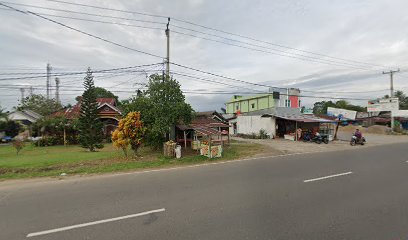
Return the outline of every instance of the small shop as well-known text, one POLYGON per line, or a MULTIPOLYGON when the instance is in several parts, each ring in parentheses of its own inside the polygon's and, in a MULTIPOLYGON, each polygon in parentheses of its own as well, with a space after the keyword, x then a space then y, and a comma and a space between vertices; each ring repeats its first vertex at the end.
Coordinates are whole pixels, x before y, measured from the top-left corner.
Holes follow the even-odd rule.
POLYGON ((314 135, 317 133, 328 136, 329 140, 332 140, 335 130, 335 126, 336 120, 330 120, 308 115, 299 115, 295 116, 276 116, 276 133, 277 137, 283 138, 289 140, 296 141, 303 138, 304 134, 310 134, 314 135))

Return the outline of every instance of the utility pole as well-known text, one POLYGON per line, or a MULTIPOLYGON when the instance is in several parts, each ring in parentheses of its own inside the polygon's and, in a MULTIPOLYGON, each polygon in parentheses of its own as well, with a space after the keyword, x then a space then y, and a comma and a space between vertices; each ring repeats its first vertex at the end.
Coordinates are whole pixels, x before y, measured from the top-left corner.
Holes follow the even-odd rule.
POLYGON ((20 88, 21 96, 21 103, 23 103, 25 95, 24 97, 25 88, 24 90, 24 88, 20 88))
POLYGON ((46 72, 47 70, 46 79, 47 77, 46 84, 46 95, 47 99, 50 99, 50 95, 51 93, 50 89, 51 73, 51 69, 52 69, 50 64, 48 63, 47 62, 46 72))
POLYGON ((169 28, 170 18, 169 16, 167 26, 165 32, 167 39, 167 51, 166 68, 166 76, 168 80, 170 76, 170 30, 169 28))
MULTIPOLYGON (((400 71, 400 69, 396 70, 391 70, 387 72, 383 71, 383 74, 389 74, 390 76, 390 98, 392 99, 394 96, 394 90, 393 77, 394 73, 396 73, 400 71)), ((394 131, 394 119, 392 111, 391 112, 391 130, 394 131)))
POLYGON ((55 79, 56 87, 56 91, 55 95, 57 103, 60 104, 60 97, 59 93, 60 81, 58 77, 56 78, 55 79))

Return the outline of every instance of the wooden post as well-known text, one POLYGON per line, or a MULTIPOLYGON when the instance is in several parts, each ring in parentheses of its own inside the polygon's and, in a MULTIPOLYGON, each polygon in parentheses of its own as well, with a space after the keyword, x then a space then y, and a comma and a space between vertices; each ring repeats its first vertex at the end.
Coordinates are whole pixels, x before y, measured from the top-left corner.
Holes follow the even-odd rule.
POLYGON ((212 138, 210 133, 209 138, 208 144, 209 148, 209 157, 211 158, 212 157, 211 154, 211 142, 212 138))
POLYGON ((340 117, 337 122, 335 133, 333 139, 333 140, 337 140, 337 134, 339 126, 340 121, 340 117))
POLYGON ((64 145, 66 148, 66 130, 65 125, 63 131, 63 137, 64 145))
POLYGON ((186 135, 186 131, 185 130, 183 131, 184 135, 184 143, 186 149, 187 147, 187 141, 186 137, 187 137, 186 135))
POLYGON ((295 141, 298 141, 298 137, 297 130, 298 129, 297 125, 297 121, 295 121, 295 141))

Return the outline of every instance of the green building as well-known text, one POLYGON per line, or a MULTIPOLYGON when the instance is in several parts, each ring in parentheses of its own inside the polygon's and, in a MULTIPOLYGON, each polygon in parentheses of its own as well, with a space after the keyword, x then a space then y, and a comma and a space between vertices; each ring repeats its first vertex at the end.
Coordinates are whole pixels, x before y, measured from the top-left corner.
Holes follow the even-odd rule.
POLYGON ((226 113, 228 114, 232 114, 237 112, 238 111, 242 113, 245 113, 259 110, 271 108, 275 107, 275 102, 276 102, 273 97, 273 94, 260 94, 258 95, 245 97, 241 96, 234 96, 230 101, 226 103, 226 113))

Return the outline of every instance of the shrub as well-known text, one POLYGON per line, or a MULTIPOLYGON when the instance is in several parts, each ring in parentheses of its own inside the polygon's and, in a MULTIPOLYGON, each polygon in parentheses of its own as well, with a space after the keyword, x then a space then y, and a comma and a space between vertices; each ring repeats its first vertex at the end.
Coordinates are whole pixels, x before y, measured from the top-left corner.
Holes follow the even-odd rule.
POLYGON ((261 139, 265 139, 269 138, 268 134, 267 134, 266 130, 262 129, 260 129, 259 134, 259 138, 261 139))
POLYGON ((15 139, 12 143, 12 145, 16 150, 16 154, 18 155, 21 150, 22 150, 25 145, 23 141, 19 139, 15 139))
POLYGON ((34 142, 33 141, 34 146, 41 147, 50 146, 59 145, 64 145, 63 138, 55 136, 46 136, 34 142))

